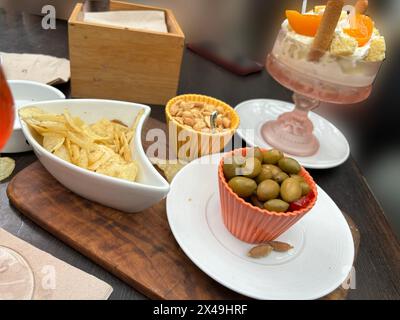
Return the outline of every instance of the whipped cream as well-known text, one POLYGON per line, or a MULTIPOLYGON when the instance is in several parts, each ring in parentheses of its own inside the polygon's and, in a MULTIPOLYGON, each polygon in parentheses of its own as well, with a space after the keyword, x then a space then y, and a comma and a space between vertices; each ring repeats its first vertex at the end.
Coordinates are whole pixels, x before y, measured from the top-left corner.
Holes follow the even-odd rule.
MULTIPOLYGON (((289 43, 297 42, 301 46, 305 47, 302 49, 309 51, 311 47, 314 40, 314 37, 305 36, 297 33, 292 29, 287 18, 282 24, 282 29, 286 32, 286 36, 289 43)), ((376 39, 380 38, 379 32, 374 32, 371 38, 368 43, 361 47, 356 48, 352 55, 346 56, 347 59, 361 60, 365 59, 368 55, 371 46, 371 42, 376 39)), ((336 35, 340 37, 350 37, 342 30, 345 29, 350 28, 350 22, 346 11, 342 11, 342 17, 341 17, 335 30, 336 35)), ((325 55, 322 59, 329 59, 329 55, 325 55)), ((312 10, 306 14, 315 14, 312 10)))

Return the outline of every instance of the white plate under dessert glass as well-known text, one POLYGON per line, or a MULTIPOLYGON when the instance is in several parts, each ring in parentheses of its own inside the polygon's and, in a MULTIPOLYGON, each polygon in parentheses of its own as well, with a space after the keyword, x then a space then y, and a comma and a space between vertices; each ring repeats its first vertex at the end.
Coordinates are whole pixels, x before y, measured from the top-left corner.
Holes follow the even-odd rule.
POLYGON ((18 109, 30 103, 43 101, 65 99, 65 95, 59 90, 51 86, 32 81, 18 80, 9 80, 8 83, 14 99, 15 109, 15 116, 13 132, 9 140, 4 148, 1 152, 4 153, 16 153, 30 151, 32 149, 27 142, 22 132, 20 122, 18 116, 18 109))
MULTIPOLYGON (((347 160, 350 154, 350 148, 347 140, 340 130, 327 120, 313 112, 310 112, 309 117, 314 126, 314 133, 320 143, 320 147, 315 155, 307 157, 292 156, 303 166, 310 169, 327 169, 339 166, 347 160)), ((271 148, 271 146, 266 142, 261 133, 261 127, 268 121, 277 119, 282 113, 292 111, 295 104, 277 100, 265 99, 256 99, 242 102, 235 109, 240 118, 240 123, 237 134, 251 146, 258 146, 262 148, 271 148)))
POLYGON ((217 176, 218 164, 222 155, 218 154, 195 160, 182 169, 173 180, 167 200, 167 212, 169 224, 178 243, 187 256, 204 272, 219 283, 236 292, 255 299, 280 300, 292 300, 315 299, 325 296, 339 287, 347 278, 352 268, 354 256, 354 245, 350 229, 340 210, 333 201, 322 189, 318 186, 318 199, 314 208, 302 219, 276 240, 292 244, 294 248, 286 253, 274 252, 262 259, 248 258, 247 253, 254 245, 242 242, 233 236, 225 227, 221 216, 217 176))

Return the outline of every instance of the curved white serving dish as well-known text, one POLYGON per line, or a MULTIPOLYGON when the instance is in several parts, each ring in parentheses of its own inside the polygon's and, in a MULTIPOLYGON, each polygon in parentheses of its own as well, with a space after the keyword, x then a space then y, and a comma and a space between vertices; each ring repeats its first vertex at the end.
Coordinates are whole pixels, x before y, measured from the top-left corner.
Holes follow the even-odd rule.
POLYGON ((104 118, 111 120, 118 120, 128 125, 132 124, 138 112, 143 109, 144 113, 137 127, 135 137, 130 146, 134 160, 139 163, 139 171, 137 182, 132 182, 103 175, 76 166, 61 159, 44 149, 38 141, 38 135, 30 130, 26 123, 21 120, 21 127, 26 138, 40 161, 53 177, 70 190, 83 197, 109 207, 130 213, 143 211, 163 199, 169 191, 169 185, 153 166, 144 151, 141 140, 141 134, 144 122, 149 116, 151 111, 150 107, 140 104, 108 100, 86 99, 78 99, 74 100, 52 101, 31 104, 25 107, 39 107, 45 111, 60 114, 66 109, 72 116, 77 116, 89 124, 93 123, 104 118))

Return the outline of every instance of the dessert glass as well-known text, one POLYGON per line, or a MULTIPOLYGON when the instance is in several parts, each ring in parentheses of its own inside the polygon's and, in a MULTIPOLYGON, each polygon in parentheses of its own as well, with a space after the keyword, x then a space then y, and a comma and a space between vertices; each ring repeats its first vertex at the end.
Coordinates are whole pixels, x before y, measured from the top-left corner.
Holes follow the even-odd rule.
POLYGON ((319 148, 319 142, 313 133, 313 125, 308 116, 308 112, 318 107, 321 101, 337 104, 349 104, 361 102, 369 97, 372 89, 372 85, 379 70, 382 62, 370 62, 350 57, 343 57, 333 56, 326 52, 318 62, 308 61, 310 47, 289 38, 286 30, 281 29, 272 51, 267 58, 266 68, 272 77, 282 85, 294 92, 295 107, 293 111, 280 115, 277 120, 266 122, 261 129, 261 134, 268 144, 287 153, 298 156, 310 156, 316 154, 319 148))

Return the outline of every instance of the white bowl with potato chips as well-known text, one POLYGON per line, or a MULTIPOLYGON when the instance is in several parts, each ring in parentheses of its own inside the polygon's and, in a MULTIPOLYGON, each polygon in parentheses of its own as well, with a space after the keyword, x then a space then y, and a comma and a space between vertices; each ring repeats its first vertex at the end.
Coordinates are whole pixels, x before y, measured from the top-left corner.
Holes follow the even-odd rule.
POLYGON ((142 211, 157 203, 165 197, 169 190, 169 185, 153 166, 144 151, 141 140, 141 134, 144 123, 151 111, 148 106, 134 103, 106 100, 87 99, 52 101, 29 104, 19 110, 21 125, 24 134, 39 160, 52 176, 68 189, 85 198, 109 207, 130 213, 142 211))

